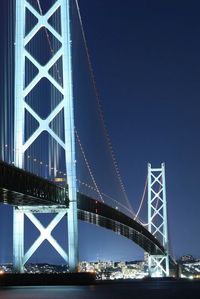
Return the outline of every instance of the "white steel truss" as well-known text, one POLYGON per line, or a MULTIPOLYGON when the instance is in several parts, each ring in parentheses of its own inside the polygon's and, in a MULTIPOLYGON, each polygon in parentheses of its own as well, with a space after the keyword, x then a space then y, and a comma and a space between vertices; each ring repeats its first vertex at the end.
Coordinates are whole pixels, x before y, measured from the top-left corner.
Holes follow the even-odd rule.
MULTIPOLYGON (((41 14, 26 0, 16 0, 16 30, 15 53, 15 132, 14 136, 15 140, 15 165, 23 169, 24 163, 24 154, 31 145, 44 131, 48 132, 51 137, 65 150, 65 157, 69 199, 70 203, 68 211, 68 243, 69 265, 71 271, 76 271, 78 264, 78 231, 77 208, 76 172, 75 153, 74 128, 72 81, 71 52, 69 5, 69 0, 57 0, 45 14, 41 14), (47 117, 43 119, 38 115, 24 99, 44 77, 62 94, 63 98, 61 101, 47 117), (42 28, 46 28, 61 45, 60 49, 56 53, 52 53, 50 60, 43 66, 27 51, 26 46, 42 28), (50 124, 61 111, 64 110, 64 141, 50 128, 50 124), (25 139, 25 111, 28 111, 33 118, 38 122, 39 126, 26 141, 25 139), (25 60, 29 61, 37 68, 38 73, 26 87, 25 80, 26 75, 25 64, 25 60), (58 83, 50 74, 49 71, 57 62, 62 57, 62 83, 58 83), (60 12, 61 33, 57 32, 48 21, 59 9, 60 12), (26 13, 27 11, 33 15, 37 21, 35 25, 28 34, 25 33, 26 19, 26 13)), ((16 270, 23 272, 23 263, 29 258, 30 254, 23 256, 24 252, 23 245, 23 237, 24 233, 23 228, 24 218, 23 213, 14 207, 14 235, 13 248, 14 266, 16 270)), ((39 224, 31 214, 31 207, 29 212, 25 213, 41 231, 41 235, 44 236, 44 232, 39 224)), ((48 239, 57 251, 58 247, 49 234, 48 239)), ((63 256, 66 260, 66 256, 63 252, 63 256)), ((50 206, 49 213, 52 210, 50 206)), ((43 237, 41 237, 40 242, 42 241, 43 237)))
POLYGON ((161 168, 151 168, 151 164, 148 164, 148 229, 162 244, 165 250, 165 255, 149 255, 148 260, 149 272, 152 277, 158 277, 169 276, 169 250, 168 235, 167 212, 166 194, 165 173, 165 163, 161 163, 161 168))
POLYGON ((53 247, 68 264, 68 255, 53 237, 51 234, 53 230, 61 220, 66 214, 66 208, 59 208, 55 207, 55 209, 51 208, 51 212, 57 213, 56 215, 46 228, 44 227, 39 220, 35 217, 34 213, 49 213, 49 208, 40 206, 36 209, 31 207, 19 207, 15 208, 14 219, 15 234, 19 237, 15 238, 14 236, 14 241, 18 243, 16 248, 20 249, 20 252, 17 252, 16 261, 18 262, 18 266, 17 270, 23 272, 23 267, 25 264, 31 257, 43 242, 44 240, 48 240, 53 247), (26 216, 40 232, 40 235, 30 247, 24 255, 24 234, 20 233, 24 230, 24 216, 26 216))

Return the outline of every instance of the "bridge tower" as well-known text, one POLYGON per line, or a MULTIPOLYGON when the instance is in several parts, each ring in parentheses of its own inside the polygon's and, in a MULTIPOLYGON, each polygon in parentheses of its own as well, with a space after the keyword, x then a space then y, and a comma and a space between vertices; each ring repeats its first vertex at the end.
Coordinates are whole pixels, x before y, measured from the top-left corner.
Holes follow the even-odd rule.
POLYGON ((154 236, 160 240, 165 250, 165 255, 149 255, 148 260, 149 274, 150 272, 151 277, 162 277, 169 276, 169 250, 168 235, 167 212, 166 194, 165 175, 165 163, 161 163, 161 168, 152 168, 150 163, 148 166, 148 229, 154 236))
MULTIPOLYGON (((69 0, 61 0, 47 1, 52 4, 46 12, 42 12, 39 0, 35 2, 39 9, 36 9, 31 0, 16 0, 16 29, 15 52, 15 126, 14 131, 15 153, 14 162, 16 167, 24 168, 25 158, 25 154, 32 144, 45 132, 65 151, 65 165, 67 177, 68 191, 69 200, 70 200, 69 208, 57 206, 47 207, 38 206, 36 207, 14 207, 13 218, 13 262, 15 270, 19 272, 23 272, 24 265, 44 240, 48 240, 54 248, 64 259, 69 265, 71 271, 76 271, 78 264, 78 239, 77 202, 75 152, 73 104, 72 83, 71 48, 69 6, 69 0), (43 78, 56 89, 62 95, 62 99, 53 109, 48 116, 44 118, 39 115, 25 99, 43 78), (54 40, 61 45, 55 54, 51 48, 51 57, 44 65, 40 63, 28 49, 30 43, 41 29, 44 29, 50 42, 49 35, 53 36, 54 40), (58 223, 67 213, 68 221, 68 254, 57 242, 51 235, 52 231, 58 223), (25 214, 40 231, 40 236, 33 244, 25 254, 24 251, 24 218, 25 214), (26 141, 25 134, 25 119, 27 111, 39 125, 26 141), (59 132, 55 132, 50 125, 60 112, 62 112, 64 128, 64 138, 61 139, 59 132), (49 226, 44 228, 40 221, 35 217, 34 213, 58 213, 49 226), (28 70, 25 66, 27 62, 37 69, 37 73, 28 84, 25 83, 28 70), (56 64, 61 64, 60 82, 51 73, 52 66, 56 68, 56 64), (27 34, 25 29, 28 21, 28 15, 30 14, 35 23, 32 27, 27 34), (55 14, 60 23, 60 30, 56 30, 50 21, 55 14)), ((36 47, 40 46, 39 51, 42 51, 42 42, 36 47)))

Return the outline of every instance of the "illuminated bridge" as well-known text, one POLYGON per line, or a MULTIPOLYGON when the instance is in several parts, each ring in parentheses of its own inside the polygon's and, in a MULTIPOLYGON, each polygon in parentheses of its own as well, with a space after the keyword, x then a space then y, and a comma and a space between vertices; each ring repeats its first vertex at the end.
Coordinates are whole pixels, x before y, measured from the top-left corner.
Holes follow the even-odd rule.
MULTIPOLYGON (((13 205, 13 266, 16 272, 23 272, 26 263, 43 242, 47 240, 66 262, 69 266, 70 271, 74 272, 78 270, 79 258, 78 231, 78 219, 87 222, 109 229, 133 241, 149 253, 148 260, 149 272, 151 276, 169 276, 169 250, 165 180, 165 168, 164 163, 158 168, 152 168, 148 164, 148 173, 145 190, 148 184, 148 230, 136 220, 143 204, 142 199, 137 213, 133 219, 117 209, 105 204, 88 159, 84 149, 82 138, 85 134, 80 130, 75 121, 74 104, 74 91, 80 89, 73 87, 73 69, 75 62, 80 66, 79 57, 72 53, 73 34, 71 16, 76 11, 84 46, 92 91, 81 90, 80 94, 86 109, 94 104, 85 105, 85 100, 88 96, 95 97, 98 116, 100 121, 104 139, 101 143, 98 135, 93 133, 96 139, 96 143, 90 137, 85 144, 94 145, 94 150, 88 150, 97 161, 94 169, 100 172, 101 163, 107 163, 107 157, 108 153, 114 174, 114 182, 118 184, 123 195, 128 203, 128 199, 124 187, 105 122, 83 28, 78 1, 74 0, 51 0, 47 1, 35 0, 18 0, 9 2, 14 6, 8 9, 9 14, 15 12, 15 16, 8 15, 10 29, 12 20, 15 33, 8 38, 8 62, 3 65, 10 77, 3 84, 4 89, 6 85, 4 109, 1 114, 4 119, 0 137, 1 147, 0 159, 15 164, 11 166, 5 162, 0 162, 0 203, 13 205), (93 188, 96 193, 92 196, 77 192, 77 165, 81 168, 82 162, 86 170, 93 188), (51 232, 67 213, 68 252, 64 250, 53 237, 51 232), (41 234, 24 254, 24 221, 26 215, 41 234), (34 213, 54 213, 54 219, 45 228, 34 213), (103 159, 95 158, 96 149, 101 153, 105 150, 104 141, 108 152, 103 159), (67 186, 55 185, 54 178, 66 178, 67 186), (93 198, 97 193, 102 201, 93 198), (77 153, 75 142, 80 149, 77 153), (46 177, 50 178, 54 181, 47 181, 46 177), (10 45, 14 45, 14 49, 10 49, 10 45), (103 144, 102 151, 99 145, 103 144)), ((82 172, 84 177, 83 184, 87 185, 86 172, 82 172)), ((84 80, 80 85, 85 89, 87 85, 84 80)), ((89 128, 94 128, 90 123, 86 132, 89 136, 89 128)), ((112 179, 112 175, 108 175, 103 180, 112 179)), ((117 202, 115 198, 108 196, 109 200, 117 202)), ((94 112, 90 112, 89 121, 91 118, 94 112)), ((109 181, 109 187, 113 185, 109 181)), ((80 105, 80 112, 83 112, 80 105)), ((129 202, 129 209, 132 209, 129 202)))
MULTIPOLYGON (((35 175, 1 161, 0 162, 0 202, 14 206, 40 206, 38 205, 47 206, 51 206, 55 205, 61 208, 69 208, 69 201, 67 193, 67 189, 35 175)), ((80 193, 78 193, 78 219, 109 229, 133 241, 141 247, 147 252, 152 255, 164 254, 164 248, 156 238, 146 229, 136 221, 119 211, 103 203, 80 193)))

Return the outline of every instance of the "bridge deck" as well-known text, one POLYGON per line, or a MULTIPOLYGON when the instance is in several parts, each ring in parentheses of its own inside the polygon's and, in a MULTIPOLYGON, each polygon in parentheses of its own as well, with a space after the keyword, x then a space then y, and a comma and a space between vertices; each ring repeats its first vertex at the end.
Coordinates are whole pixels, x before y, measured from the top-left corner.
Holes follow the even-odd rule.
POLYGON ((159 255, 164 253, 164 248, 156 238, 145 228, 141 224, 119 211, 105 204, 88 197, 82 194, 78 194, 78 210, 79 208, 78 215, 79 219, 111 230, 118 234, 119 234, 133 241, 141 247, 147 252, 154 255, 157 254, 159 255))
MULTIPOLYGON (((54 205, 68 208, 69 204, 69 200, 67 194, 67 189, 42 178, 36 176, 23 170, 0 161, 0 202, 16 206, 52 206, 54 205)), ((164 248, 154 236, 140 224, 136 221, 119 211, 109 206, 94 199, 88 197, 82 194, 78 194, 78 219, 109 229, 132 240, 150 254, 164 254, 164 248)))
POLYGON ((67 194, 67 189, 61 186, 58 186, 51 182, 35 175, 18 168, 10 165, 1 161, 0 162, 0 202, 7 204, 18 206, 33 205, 33 206, 42 205, 63 205, 67 207, 69 206, 69 200, 67 194))

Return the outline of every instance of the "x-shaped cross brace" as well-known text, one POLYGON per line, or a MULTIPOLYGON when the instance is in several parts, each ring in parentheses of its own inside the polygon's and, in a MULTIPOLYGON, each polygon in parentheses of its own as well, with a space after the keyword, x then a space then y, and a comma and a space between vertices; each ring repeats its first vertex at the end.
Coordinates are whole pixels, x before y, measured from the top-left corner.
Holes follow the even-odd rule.
POLYGON ((49 242, 65 261, 68 262, 68 256, 67 254, 58 243, 52 236, 51 233, 60 221, 66 214, 66 212, 64 211, 60 211, 54 218, 47 227, 44 227, 36 217, 30 212, 25 212, 25 214, 33 224, 37 227, 40 232, 40 235, 25 254, 23 260, 23 264, 25 264, 43 242, 44 240, 48 240, 49 242))

